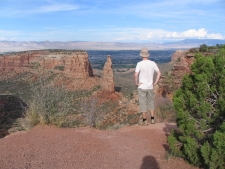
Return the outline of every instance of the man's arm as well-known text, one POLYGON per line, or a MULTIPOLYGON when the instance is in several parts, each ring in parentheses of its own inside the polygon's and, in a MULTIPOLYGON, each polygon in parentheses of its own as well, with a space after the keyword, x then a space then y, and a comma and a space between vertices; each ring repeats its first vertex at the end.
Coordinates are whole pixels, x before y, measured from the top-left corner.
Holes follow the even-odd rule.
POLYGON ((135 85, 138 86, 139 86, 138 79, 139 72, 135 72, 134 75, 135 85))
POLYGON ((161 72, 159 71, 155 72, 157 73, 157 76, 155 82, 154 81, 153 85, 156 85, 158 82, 161 76, 161 72))

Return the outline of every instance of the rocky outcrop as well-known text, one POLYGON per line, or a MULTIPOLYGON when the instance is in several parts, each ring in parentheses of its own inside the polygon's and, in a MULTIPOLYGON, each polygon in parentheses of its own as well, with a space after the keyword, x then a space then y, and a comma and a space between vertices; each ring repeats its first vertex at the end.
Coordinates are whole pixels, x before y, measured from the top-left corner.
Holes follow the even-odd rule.
MULTIPOLYGON (((195 60, 195 53, 192 53, 191 50, 184 50, 182 51, 176 51, 173 55, 171 60, 174 67, 171 71, 171 75, 172 75, 174 81, 174 85, 177 87, 181 86, 182 80, 185 74, 190 74, 191 72, 191 66, 195 60)), ((206 57, 213 54, 214 53, 201 53, 202 55, 206 57)))
POLYGON ((174 65, 173 66, 173 69, 165 75, 161 77, 159 84, 160 88, 158 92, 164 96, 169 97, 171 100, 172 98, 172 92, 182 85, 182 78, 183 78, 185 74, 191 73, 190 67, 192 63, 193 63, 195 59, 194 57, 194 53, 192 53, 188 50, 176 50, 178 51, 174 52, 173 56, 172 56, 170 64, 174 65))
POLYGON ((193 63, 194 59, 194 54, 190 53, 186 50, 179 50, 174 53, 171 60, 173 64, 173 68, 174 67, 171 72, 172 78, 173 76, 174 84, 175 86, 179 87, 181 84, 183 76, 188 73, 191 73, 190 66, 193 63))
POLYGON ((106 61, 104 66, 103 69, 103 73, 101 81, 101 87, 103 91, 107 91, 111 93, 115 92, 115 88, 114 79, 112 65, 111 57, 109 54, 107 57, 107 61, 106 61))
POLYGON ((10 77, 15 77, 15 74, 19 74, 29 72, 33 74, 37 74, 38 68, 46 70, 51 70, 51 72, 58 74, 54 78, 54 83, 57 85, 63 85, 67 87, 72 90, 84 90, 93 88, 101 86, 102 91, 105 91, 111 93, 115 93, 115 89, 112 65, 111 56, 107 56, 107 60, 104 66, 101 80, 99 77, 93 75, 93 70, 88 57, 88 53, 84 51, 66 50, 37 50, 35 51, 31 51, 19 52, 11 54, 5 54, 0 56, 0 72, 3 76, 3 74, 14 74, 10 77))
POLYGON ((71 51, 53 52, 49 51, 45 50, 47 51, 34 51, 22 52, 14 54, 3 55, 0 59, 0 71, 5 72, 18 72, 31 71, 33 67, 41 66, 47 69, 58 70, 63 72, 68 76, 73 76, 74 78, 81 79, 85 79, 93 76, 93 71, 90 63, 88 59, 88 55, 87 52, 79 51, 71 51))
POLYGON ((98 77, 94 77, 93 70, 88 57, 88 53, 84 51, 66 50, 36 50, 38 51, 33 51, 19 52, 11 54, 5 54, 0 56, 0 69, 1 79, 8 78, 13 78, 17 76, 17 74, 22 74, 26 72, 30 72, 32 74, 30 78, 37 76, 40 70, 49 70, 55 74, 54 79, 54 84, 59 85, 67 86, 71 90, 82 90, 91 89, 99 85, 100 82, 98 77))

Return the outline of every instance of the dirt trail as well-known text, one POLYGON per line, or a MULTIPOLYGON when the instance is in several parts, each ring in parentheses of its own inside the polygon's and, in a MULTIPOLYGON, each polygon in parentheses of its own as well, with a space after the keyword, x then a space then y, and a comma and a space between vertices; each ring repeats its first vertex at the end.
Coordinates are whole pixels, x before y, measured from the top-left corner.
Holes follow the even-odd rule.
POLYGON ((197 168, 190 166, 181 159, 166 156, 166 150, 168 147, 166 139, 166 135, 174 128, 176 128, 176 124, 171 124, 157 123, 157 124, 146 126, 132 125, 134 126, 127 126, 118 130, 105 131, 93 129, 88 127, 82 128, 59 128, 52 126, 38 126, 27 132, 20 132, 12 134, 4 138, 0 139, 0 168, 3 169, 80 169, 197 169, 197 168))

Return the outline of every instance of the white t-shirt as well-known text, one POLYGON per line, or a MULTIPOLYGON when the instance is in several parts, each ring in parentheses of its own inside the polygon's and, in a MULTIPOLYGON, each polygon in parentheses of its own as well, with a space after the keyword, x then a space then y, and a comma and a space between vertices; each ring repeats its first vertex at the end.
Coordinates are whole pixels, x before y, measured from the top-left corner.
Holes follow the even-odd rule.
POLYGON ((141 85, 137 88, 146 89, 153 89, 153 79, 155 70, 157 73, 159 70, 159 69, 155 62, 150 60, 143 60, 139 62, 138 62, 136 67, 135 72, 139 72, 139 83, 141 83, 141 85))

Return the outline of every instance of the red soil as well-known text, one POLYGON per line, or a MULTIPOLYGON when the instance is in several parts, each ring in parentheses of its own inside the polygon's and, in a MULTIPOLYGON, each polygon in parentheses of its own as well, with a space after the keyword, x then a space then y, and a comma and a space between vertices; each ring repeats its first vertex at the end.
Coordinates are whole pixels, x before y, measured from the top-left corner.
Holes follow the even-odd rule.
POLYGON ((153 125, 143 126, 136 125, 132 126, 127 126, 118 130, 97 130, 89 127, 81 128, 59 128, 52 126, 37 126, 27 132, 18 132, 7 136, 7 137, 0 139, 0 168, 3 169, 82 169, 163 169, 198 169, 193 167, 184 162, 184 160, 166 155, 166 150, 168 147, 166 139, 166 135, 174 128, 176 128, 176 124, 170 124, 158 123, 153 125))

